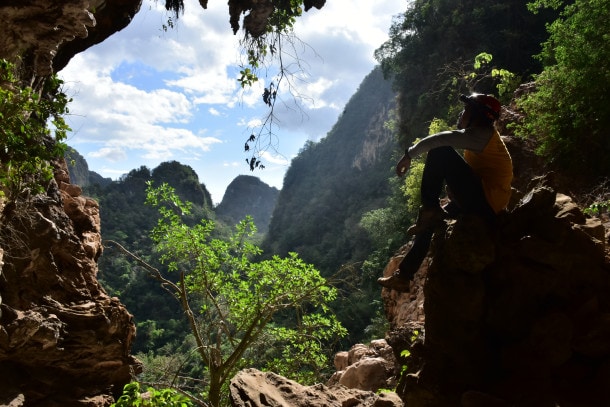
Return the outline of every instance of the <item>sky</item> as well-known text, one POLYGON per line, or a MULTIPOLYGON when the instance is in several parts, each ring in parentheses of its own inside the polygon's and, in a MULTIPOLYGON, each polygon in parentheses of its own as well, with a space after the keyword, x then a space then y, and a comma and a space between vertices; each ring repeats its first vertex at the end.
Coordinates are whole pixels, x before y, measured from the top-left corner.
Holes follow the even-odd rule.
POLYGON ((286 59, 285 64, 293 79, 281 82, 274 110, 273 137, 264 140, 271 146, 263 151, 262 163, 266 168, 252 172, 246 162, 252 154, 244 152, 244 145, 251 133, 257 132, 268 111, 261 98, 264 87, 277 80, 273 66, 258 73, 260 80, 250 88, 242 89, 237 79, 242 58, 239 52, 240 33, 232 35, 226 1, 212 0, 205 11, 196 0, 185 0, 185 12, 175 23, 173 28, 163 29, 169 16, 160 1, 144 0, 142 7, 126 28, 74 57, 58 75, 64 80, 64 90, 72 100, 66 120, 72 131, 66 143, 85 157, 91 171, 115 180, 131 170, 145 166, 152 170, 162 162, 174 160, 191 167, 211 194, 214 204, 219 204, 228 185, 238 175, 254 175, 269 185, 280 189, 291 160, 308 141, 318 141, 328 133, 364 78, 375 66, 374 52, 387 38, 393 17, 406 10, 407 0, 328 0, 321 10, 313 8, 298 18, 294 31, 298 39, 289 53, 299 59, 286 59))

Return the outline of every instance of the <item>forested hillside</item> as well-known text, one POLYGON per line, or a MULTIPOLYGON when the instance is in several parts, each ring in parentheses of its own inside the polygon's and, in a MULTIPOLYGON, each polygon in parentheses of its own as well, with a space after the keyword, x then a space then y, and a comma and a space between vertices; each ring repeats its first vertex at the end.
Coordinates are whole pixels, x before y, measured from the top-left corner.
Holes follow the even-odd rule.
POLYGON ((346 105, 343 113, 328 134, 319 142, 308 142, 292 162, 284 178, 284 182, 266 239, 266 247, 274 253, 283 254, 295 250, 307 261, 313 262, 328 274, 344 264, 365 259, 369 249, 366 235, 359 225, 360 218, 364 212, 384 205, 390 191, 387 179, 390 173, 389 160, 395 144, 391 131, 385 127, 394 104, 394 95, 389 82, 384 80, 380 70, 375 68, 364 80, 355 94, 346 105))
POLYGON ((393 83, 400 96, 399 112, 400 122, 400 139, 402 143, 408 143, 427 134, 428 123, 434 118, 448 119, 448 123, 454 123, 456 118, 452 109, 457 103, 459 93, 479 92, 496 94, 506 103, 512 96, 510 92, 499 96, 496 81, 491 78, 491 69, 476 78, 467 77, 474 71, 473 64, 475 56, 483 52, 491 54, 494 58, 488 68, 495 67, 505 69, 516 74, 518 79, 528 80, 541 70, 541 63, 534 56, 541 51, 541 44, 548 36, 545 25, 558 14, 552 10, 534 14, 526 8, 529 0, 490 1, 483 2, 472 0, 457 2, 448 0, 426 1, 418 0, 413 2, 406 12, 396 20, 390 30, 390 39, 376 51, 376 58, 380 61, 385 74, 393 78, 393 83))
MULTIPOLYGON (((180 198, 193 204, 192 215, 188 218, 191 225, 206 218, 217 221, 216 234, 225 234, 236 224, 248 215, 252 216, 261 233, 266 231, 279 192, 253 176, 239 176, 228 187, 222 202, 218 207, 212 208, 211 196, 192 168, 174 161, 162 163, 152 170, 144 166, 132 170, 116 181, 104 178, 89 170, 86 160, 74 149, 69 149, 66 156, 72 182, 83 187, 85 194, 94 197, 99 203, 103 236, 105 241, 116 241, 127 249, 148 259, 154 264, 153 245, 149 236, 159 217, 157 209, 145 204, 147 181, 157 186, 167 183, 175 189, 180 198)), ((139 330, 133 352, 153 350, 165 346, 171 347, 183 341, 185 328, 178 305, 162 288, 141 269, 136 268, 117 252, 109 248, 99 259, 99 280, 110 294, 118 296, 134 315, 139 330)))
POLYGON ((397 144, 388 122, 395 104, 395 95, 388 81, 384 80, 380 69, 375 69, 364 79, 359 88, 346 105, 343 113, 328 134, 318 142, 308 142, 292 161, 286 175, 263 247, 266 253, 283 255, 292 251, 297 252, 306 261, 315 264, 325 276, 330 277, 341 271, 338 276, 342 281, 343 296, 336 305, 336 310, 351 335, 350 340, 361 340, 364 331, 378 307, 371 304, 376 298, 376 287, 368 286, 363 292, 360 266, 373 249, 367 233, 360 224, 363 213, 386 206, 390 192, 391 158, 397 144))

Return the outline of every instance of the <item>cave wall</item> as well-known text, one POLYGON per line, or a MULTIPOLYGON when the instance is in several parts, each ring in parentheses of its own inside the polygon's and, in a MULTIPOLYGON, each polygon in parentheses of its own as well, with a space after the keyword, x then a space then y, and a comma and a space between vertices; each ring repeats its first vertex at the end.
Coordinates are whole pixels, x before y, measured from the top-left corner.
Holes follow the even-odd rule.
MULTIPOLYGON (((141 369, 141 364, 129 354, 135 333, 135 325, 130 314, 117 298, 110 298, 97 281, 97 260, 102 252, 99 207, 95 201, 81 195, 81 187, 71 184, 64 160, 54 163, 55 177, 50 181, 45 194, 29 195, 26 191, 10 203, 0 199, 0 378, 0 405, 27 406, 107 406, 121 393, 122 389, 141 369)), ((38 89, 47 76, 65 66, 71 57, 126 26, 140 7, 140 0, 80 1, 10 0, 0 3, 0 57, 16 64, 21 82, 38 89)))
POLYGON ((4 0, 0 6, 0 57, 20 65, 23 79, 34 83, 35 79, 47 76, 62 69, 73 56, 126 27, 140 7, 142 0, 71 0, 55 1, 33 0, 4 0))

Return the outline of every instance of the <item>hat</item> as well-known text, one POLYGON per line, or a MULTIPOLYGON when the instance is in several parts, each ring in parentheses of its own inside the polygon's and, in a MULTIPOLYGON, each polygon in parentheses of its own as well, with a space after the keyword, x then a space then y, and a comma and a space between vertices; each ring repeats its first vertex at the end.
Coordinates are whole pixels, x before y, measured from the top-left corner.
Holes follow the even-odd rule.
POLYGON ((489 119, 495 120, 499 118, 501 109, 501 104, 494 96, 490 95, 477 93, 474 93, 469 96, 462 94, 459 96, 460 101, 473 106, 481 110, 489 119))

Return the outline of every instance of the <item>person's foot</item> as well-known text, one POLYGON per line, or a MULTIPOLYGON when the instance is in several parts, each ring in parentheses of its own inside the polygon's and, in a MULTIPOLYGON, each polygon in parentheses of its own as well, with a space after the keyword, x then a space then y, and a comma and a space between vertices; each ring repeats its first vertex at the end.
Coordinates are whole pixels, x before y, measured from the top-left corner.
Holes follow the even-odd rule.
POLYGON ((378 284, 386 288, 401 292, 410 292, 410 279, 401 277, 399 271, 395 271, 391 276, 387 277, 382 277, 377 280, 378 284))
POLYGON ((441 207, 438 206, 434 207, 423 207, 420 209, 416 223, 407 230, 407 235, 410 236, 417 235, 425 231, 427 231, 441 225, 448 216, 448 215, 441 207))

